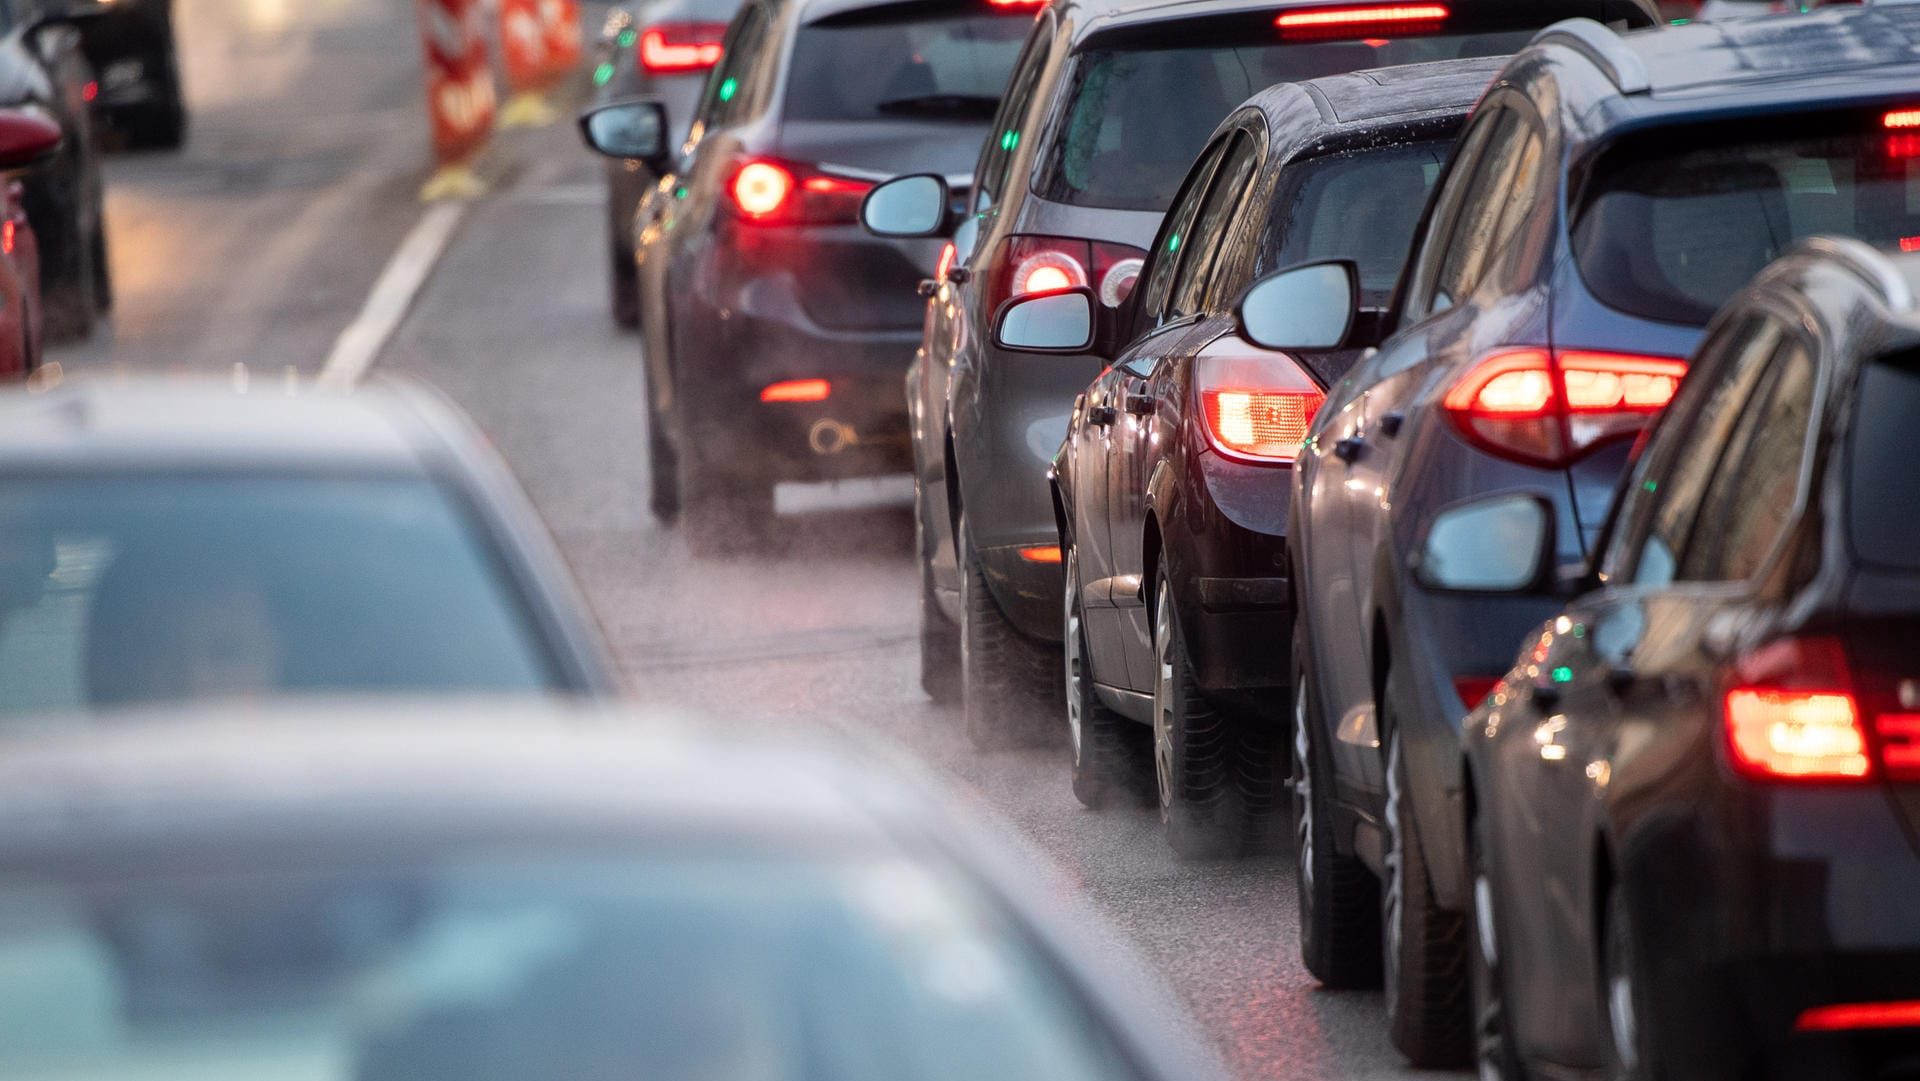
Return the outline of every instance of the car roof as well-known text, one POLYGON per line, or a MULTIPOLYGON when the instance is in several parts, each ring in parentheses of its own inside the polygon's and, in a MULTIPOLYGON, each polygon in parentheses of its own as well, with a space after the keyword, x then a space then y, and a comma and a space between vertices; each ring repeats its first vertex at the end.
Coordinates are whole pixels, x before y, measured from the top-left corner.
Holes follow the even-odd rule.
MULTIPOLYGON (((1154 22, 1221 17, 1246 16, 1292 8, 1369 7, 1363 0, 1148 0, 1059 0, 1052 6, 1061 13, 1076 12, 1080 19, 1074 37, 1076 45, 1088 38, 1117 28, 1154 22)), ((1620 7, 1631 6, 1653 18, 1651 7, 1635 0, 1620 0, 1620 7)), ((1477 6, 1474 0, 1457 0, 1454 9, 1457 13, 1470 12, 1477 6)))
POLYGON ((1248 101, 1270 113, 1281 112, 1287 99, 1303 96, 1312 101, 1325 128, 1382 126, 1437 113, 1467 113, 1506 63, 1507 57, 1484 57, 1363 70, 1270 87, 1248 101))
POLYGON ((0 389, 0 471, 26 468, 178 469, 242 467, 425 473, 429 460, 453 446, 450 434, 463 425, 442 399, 414 384, 383 378, 346 393, 262 377, 225 379, 195 376, 171 378, 66 378, 53 388, 0 389))
MULTIPOLYGON (((800 23, 813 23, 854 12, 898 7, 904 10, 918 10, 933 14, 944 9, 992 13, 996 8, 982 0, 797 0, 793 7, 800 23)), ((1034 14, 1044 5, 1041 1, 1030 5, 1022 4, 1010 5, 1010 10, 1003 12, 1009 17, 1034 14)))

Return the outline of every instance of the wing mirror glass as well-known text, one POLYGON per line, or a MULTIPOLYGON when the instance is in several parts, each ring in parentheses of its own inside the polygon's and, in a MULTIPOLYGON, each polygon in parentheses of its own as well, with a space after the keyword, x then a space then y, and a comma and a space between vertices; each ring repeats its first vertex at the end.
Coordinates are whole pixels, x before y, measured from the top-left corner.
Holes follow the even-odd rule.
POLYGON ((1058 292, 1028 295, 1010 300, 1000 309, 994 324, 994 342, 1002 348, 1024 352, 1057 353, 1082 353, 1092 348, 1095 329, 1095 298, 1092 290, 1082 287, 1058 292))
POLYGON ((1246 341, 1264 348, 1284 350, 1333 350, 1346 345, 1360 308, 1357 269, 1352 262, 1343 260, 1303 265, 1271 274, 1250 286, 1237 307, 1238 330, 1246 341))
POLYGON ((944 233, 949 214, 949 192, 944 178, 931 174, 917 174, 895 178, 874 188, 862 202, 861 220, 867 231, 882 237, 927 237, 944 233))
POLYGON ((1510 494, 1472 501, 1443 510, 1433 519, 1417 557, 1415 579, 1426 588, 1448 592, 1475 593, 1526 593, 1542 590, 1555 554, 1554 511, 1545 500, 1533 495, 1510 494))
POLYGON ((590 110, 582 115, 579 122, 583 138, 593 150, 608 157, 640 160, 660 170, 667 156, 668 127, 664 105, 655 101, 635 101, 610 104, 590 110))

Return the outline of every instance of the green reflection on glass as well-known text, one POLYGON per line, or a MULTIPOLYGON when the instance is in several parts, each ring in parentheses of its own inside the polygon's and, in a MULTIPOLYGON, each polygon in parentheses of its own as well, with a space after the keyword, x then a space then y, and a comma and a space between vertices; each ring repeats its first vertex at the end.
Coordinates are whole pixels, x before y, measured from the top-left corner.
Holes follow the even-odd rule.
POLYGON ((720 85, 718 96, 722 102, 730 101, 737 91, 737 80, 733 78, 728 78, 720 85))

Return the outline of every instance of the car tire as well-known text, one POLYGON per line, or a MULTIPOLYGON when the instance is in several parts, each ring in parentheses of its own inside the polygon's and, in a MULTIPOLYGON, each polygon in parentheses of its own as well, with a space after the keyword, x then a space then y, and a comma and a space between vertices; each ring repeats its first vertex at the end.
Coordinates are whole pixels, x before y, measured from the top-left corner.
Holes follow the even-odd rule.
POLYGON ((1402 733, 1391 717, 1383 717, 1387 749, 1381 911, 1383 984, 1390 1042, 1417 1068, 1448 1068, 1464 1065, 1470 1057, 1471 1043, 1469 924, 1464 914, 1441 909, 1434 898, 1418 814, 1411 801, 1402 733))
POLYGON ((1500 966, 1498 920, 1491 874, 1490 853, 1485 814, 1476 814, 1469 833, 1471 881, 1470 995, 1475 1064, 1480 1081, 1524 1081, 1525 1076, 1514 1041, 1500 966))
MULTIPOLYGON (((96 256, 102 246, 97 235, 82 236, 76 231, 67 242, 77 262, 64 282, 56 280, 42 290, 42 311, 43 333, 47 340, 57 342, 73 342, 85 340, 92 334, 101 306, 98 291, 101 279, 94 265, 96 256)), ((68 224, 77 229, 76 221, 68 224)))
POLYGON ((959 629, 940 608, 936 594, 923 513, 923 494, 916 479, 914 522, 916 562, 919 580, 919 678, 922 689, 935 704, 946 706, 960 703, 963 692, 960 653, 959 629))
POLYGON ((1304 627, 1297 621, 1294 647, 1295 703, 1292 730, 1290 776, 1296 843, 1296 882, 1303 967, 1329 989, 1351 989, 1377 986, 1380 979, 1379 881, 1355 854, 1341 853, 1335 845, 1331 756, 1324 742, 1313 683, 1308 674, 1304 627))
POLYGON ((1078 579, 1077 553, 1070 542, 1066 544, 1063 631, 1063 665, 1069 741, 1072 757, 1071 789, 1077 800, 1086 808, 1098 810, 1139 794, 1142 788, 1135 736, 1139 726, 1103 703, 1095 690, 1078 579))
POLYGON ((1637 946, 1623 887, 1615 880, 1608 892, 1603 923, 1603 983, 1599 989, 1606 1028, 1608 1069, 1604 1076, 1611 1081, 1648 1081, 1657 1075, 1648 1053, 1645 1026, 1651 1015, 1645 1008, 1638 977, 1637 946))
POLYGON ((1256 810, 1249 799, 1249 788, 1261 771, 1251 741, 1236 720, 1209 701, 1197 683, 1174 605, 1165 556, 1158 565, 1154 595, 1153 640, 1155 663, 1153 718, 1153 753, 1159 807, 1168 842, 1179 859, 1209 859, 1238 855, 1249 842, 1256 810))
POLYGON ((1052 649, 1023 635, 1006 619, 986 582, 984 570, 972 545, 964 513, 958 525, 963 619, 960 631, 964 729, 974 748, 987 752, 1040 741, 1040 733, 1051 727, 1043 723, 1058 706, 1059 659, 1052 649))
POLYGON ((610 262, 609 273, 611 309, 615 323, 622 328, 637 329, 640 324, 640 306, 638 292, 638 270, 633 247, 624 228, 612 223, 609 229, 610 262))

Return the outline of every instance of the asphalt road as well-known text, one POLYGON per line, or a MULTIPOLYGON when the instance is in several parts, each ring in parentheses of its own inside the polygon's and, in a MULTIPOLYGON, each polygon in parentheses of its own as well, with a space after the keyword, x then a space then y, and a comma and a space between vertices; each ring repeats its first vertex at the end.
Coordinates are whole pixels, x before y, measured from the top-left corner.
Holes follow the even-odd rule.
MULTIPOLYGON (((638 344, 607 317, 600 169, 563 125, 501 135, 483 165, 494 191, 466 211, 445 253, 373 369, 432 381, 473 413, 514 465, 582 579, 637 695, 730 726, 805 732, 897 748, 957 780, 1043 849, 1157 964, 1243 1078, 1358 1079, 1407 1074, 1385 1042, 1379 995, 1320 991, 1298 963, 1293 878, 1287 857, 1199 865, 1174 862, 1150 810, 1086 813, 1070 797, 1065 747, 980 756, 966 747, 955 713, 931 706, 916 687, 914 578, 902 484, 782 491, 782 546, 758 559, 698 561, 643 506, 645 452, 638 344)), ((428 168, 413 13, 403 0, 178 0, 184 70, 195 126, 184 154, 115 157, 108 168, 111 254, 119 298, 115 319, 89 342, 53 353, 71 377, 110 377, 115 370, 245 370, 251 383, 314 375, 422 211, 414 195, 428 168)))

